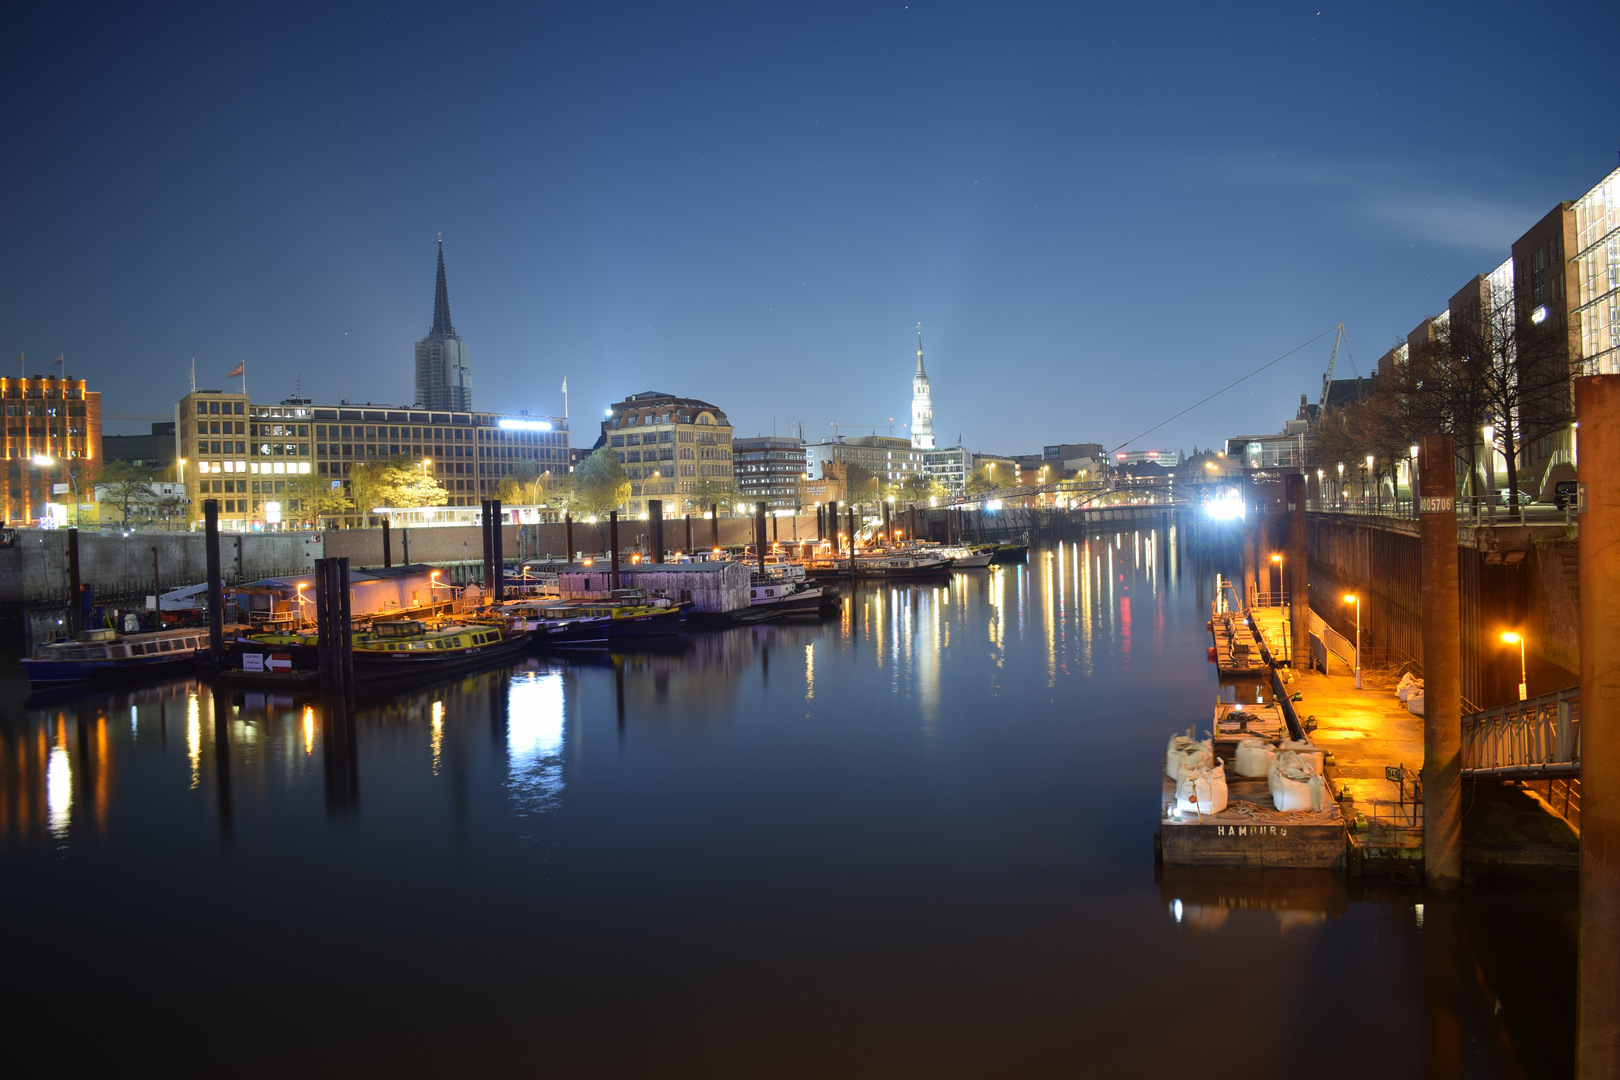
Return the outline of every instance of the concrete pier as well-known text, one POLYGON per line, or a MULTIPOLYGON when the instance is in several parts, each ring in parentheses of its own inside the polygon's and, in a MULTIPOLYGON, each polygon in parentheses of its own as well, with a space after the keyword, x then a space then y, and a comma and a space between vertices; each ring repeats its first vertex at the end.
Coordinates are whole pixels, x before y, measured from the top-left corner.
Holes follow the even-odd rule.
POLYGON ((1580 672, 1582 729, 1581 890, 1578 992, 1577 1075, 1584 1080, 1620 1078, 1620 646, 1620 463, 1620 374, 1576 378, 1577 451, 1580 506, 1579 572, 1580 672))
POLYGON ((1421 602, 1425 684, 1423 780, 1424 788, 1424 855, 1426 884, 1435 889, 1451 889, 1462 885, 1462 855, 1460 834, 1461 756, 1460 617, 1457 540, 1452 435, 1432 434, 1419 437, 1419 461, 1445 463, 1445 467, 1419 469, 1421 568, 1421 602))

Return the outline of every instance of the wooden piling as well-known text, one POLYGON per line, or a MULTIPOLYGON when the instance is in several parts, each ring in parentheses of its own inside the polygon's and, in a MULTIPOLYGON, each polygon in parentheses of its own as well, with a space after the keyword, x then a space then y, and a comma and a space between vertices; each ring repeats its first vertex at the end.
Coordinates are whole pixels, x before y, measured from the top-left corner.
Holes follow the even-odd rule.
POLYGON ((619 565, 620 557, 618 531, 618 512, 615 510, 610 512, 609 519, 609 539, 611 552, 610 563, 610 590, 618 590, 620 586, 619 565))
POLYGON ((570 512, 565 512, 564 522, 565 532, 566 561, 568 565, 572 565, 574 558, 573 520, 570 512))
POLYGON ((84 628, 83 621, 84 616, 80 565, 79 537, 77 528, 71 528, 66 531, 66 554, 69 600, 69 608, 67 622, 70 637, 76 638, 84 628))
POLYGON ((720 546, 718 504, 711 504, 711 518, 712 548, 718 550, 720 546))
POLYGON ((502 503, 498 498, 489 502, 491 522, 490 526, 491 562, 493 574, 491 581, 490 603, 498 605, 503 602, 504 590, 504 540, 502 503))
POLYGON ((391 526, 389 520, 385 519, 381 522, 382 534, 382 546, 383 568, 392 568, 391 526))
POLYGON ((685 545, 683 549, 689 557, 693 552, 692 515, 688 513, 684 515, 685 535, 685 545))
POLYGON ((205 549, 210 658, 216 669, 222 664, 224 654, 221 566, 219 539, 219 500, 209 499, 203 503, 205 530, 205 549))
POLYGON ((763 504, 758 504, 756 508, 755 521, 755 537, 757 552, 757 563, 759 571, 762 575, 765 571, 766 545, 765 509, 763 504))
POLYGON ((650 531, 652 552, 651 557, 654 564, 662 564, 665 560, 664 523, 662 499, 649 499, 648 503, 650 531))

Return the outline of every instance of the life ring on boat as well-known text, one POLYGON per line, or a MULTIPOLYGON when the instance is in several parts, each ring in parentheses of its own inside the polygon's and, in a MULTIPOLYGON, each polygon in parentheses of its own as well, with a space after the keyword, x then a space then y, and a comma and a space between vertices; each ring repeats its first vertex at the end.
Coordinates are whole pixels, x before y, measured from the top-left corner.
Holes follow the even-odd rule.
POLYGON ((1207 648, 1207 661, 1214 664, 1217 660, 1217 650, 1213 645, 1207 648))

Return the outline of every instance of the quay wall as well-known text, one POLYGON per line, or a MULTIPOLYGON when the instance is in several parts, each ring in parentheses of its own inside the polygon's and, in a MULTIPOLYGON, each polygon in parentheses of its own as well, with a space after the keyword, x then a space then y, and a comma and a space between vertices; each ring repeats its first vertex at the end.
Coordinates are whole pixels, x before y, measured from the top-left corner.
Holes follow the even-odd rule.
MULTIPOLYGON (((1472 704, 1485 708, 1516 699, 1519 674, 1517 650, 1500 642, 1500 632, 1511 629, 1526 634, 1531 694, 1561 689, 1579 682, 1578 595, 1574 562, 1575 540, 1562 537, 1538 537, 1523 528, 1514 530, 1480 530, 1459 536, 1458 561, 1462 640, 1462 694, 1472 704)), ((1422 664, 1420 544, 1411 522, 1312 513, 1306 533, 1311 605, 1337 632, 1354 641, 1356 608, 1341 601, 1346 592, 1361 596, 1362 642, 1370 653, 1422 664)), ((1266 521, 1265 551, 1280 550, 1280 522, 1266 521)))
MULTIPOLYGON (((163 590, 202 582, 206 576, 205 535, 198 532, 153 531, 149 532, 81 531, 78 535, 80 578, 98 595, 111 592, 152 592, 160 583, 163 590)), ((0 604, 58 601, 67 594, 67 530, 19 530, 16 545, 0 549, 0 604)), ((222 575, 229 581, 250 580, 277 574, 308 571, 320 553, 318 533, 221 534, 222 575)))

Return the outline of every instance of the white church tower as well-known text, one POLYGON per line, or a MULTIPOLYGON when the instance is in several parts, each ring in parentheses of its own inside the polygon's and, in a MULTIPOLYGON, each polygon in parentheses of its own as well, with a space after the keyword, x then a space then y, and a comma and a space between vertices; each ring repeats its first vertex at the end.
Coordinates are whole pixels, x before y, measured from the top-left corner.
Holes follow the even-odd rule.
POLYGON ((911 434, 911 445, 914 450, 933 450, 936 446, 932 418, 932 405, 929 379, 925 371, 920 326, 919 322, 918 327, 917 366, 913 381, 913 392, 911 434))

